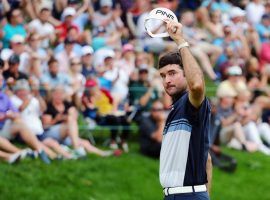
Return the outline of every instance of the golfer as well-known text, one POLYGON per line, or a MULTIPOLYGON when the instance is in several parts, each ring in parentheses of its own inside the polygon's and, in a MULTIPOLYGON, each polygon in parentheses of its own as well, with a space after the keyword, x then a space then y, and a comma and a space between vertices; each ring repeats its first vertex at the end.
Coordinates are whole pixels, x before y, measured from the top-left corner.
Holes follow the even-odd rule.
POLYGON ((209 200, 209 189, 206 184, 210 184, 212 166, 208 152, 209 148, 210 110, 210 105, 205 96, 205 87, 203 74, 189 49, 188 44, 184 39, 182 31, 182 24, 172 21, 167 21, 167 31, 178 47, 178 51, 163 55, 159 60, 159 72, 163 81, 163 85, 166 91, 173 99, 173 104, 164 128, 162 144, 160 156, 160 180, 161 184, 164 189, 165 200, 209 200))

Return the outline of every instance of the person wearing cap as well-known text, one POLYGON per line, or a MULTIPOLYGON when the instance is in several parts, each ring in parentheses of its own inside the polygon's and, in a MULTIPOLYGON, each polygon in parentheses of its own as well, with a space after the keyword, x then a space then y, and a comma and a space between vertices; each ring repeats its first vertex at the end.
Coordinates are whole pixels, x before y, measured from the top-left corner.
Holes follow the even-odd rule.
POLYGON ((15 84, 16 80, 24 79, 28 79, 28 76, 24 73, 20 71, 19 70, 20 57, 14 54, 12 55, 11 55, 8 61, 9 68, 7 69, 9 70, 4 71, 3 75, 5 79, 7 82, 7 84, 11 85, 15 84))
POLYGON ((122 59, 118 62, 117 63, 121 69, 123 69, 128 75, 129 76, 134 72, 135 68, 135 50, 133 45, 128 43, 129 44, 125 44, 122 48, 122 59))
POLYGON ((209 197, 211 183, 212 169, 211 158, 209 154, 210 141, 209 139, 210 123, 211 107, 209 102, 205 95, 205 84, 203 74, 198 64, 192 54, 189 48, 189 44, 184 40, 183 28, 182 24, 177 22, 168 20, 166 27, 168 33, 178 47, 177 51, 166 53, 159 58, 159 71, 166 93, 171 96, 173 103, 164 127, 160 157, 159 179, 164 192, 165 200, 173 199, 178 200, 184 199, 188 200, 201 199, 207 200, 209 197))
POLYGON ((73 22, 74 16, 76 15, 76 11, 75 8, 71 7, 66 7, 63 12, 62 14, 63 22, 57 21, 59 22, 55 23, 55 27, 58 34, 58 42, 60 43, 64 41, 66 39, 68 30, 70 27, 74 27, 77 31, 79 35, 79 28, 73 22))
POLYGON ((12 9, 14 10, 10 10, 7 15, 8 22, 3 28, 3 36, 2 34, 3 47, 5 48, 9 47, 11 38, 15 35, 20 35, 25 38, 27 34, 23 24, 23 20, 21 10, 19 9, 12 9))
POLYGON ((99 1, 100 7, 100 9, 93 14, 90 18, 93 23, 94 29, 93 31, 94 35, 97 31, 97 28, 101 26, 105 27, 106 29, 106 33, 110 35, 112 33, 116 31, 119 32, 123 32, 125 29, 124 25, 120 17, 121 15, 121 10, 118 6, 114 9, 112 8, 113 4, 112 0, 101 0, 99 1))
POLYGON ((81 72, 86 79, 87 79, 91 76, 95 76, 96 74, 96 70, 93 66, 93 55, 94 51, 92 47, 90 46, 83 46, 82 49, 82 55, 81 59, 82 65, 82 72, 81 72))
POLYGON ((250 142, 247 141, 245 134, 244 129, 242 125, 239 121, 239 117, 234 108, 235 99, 237 95, 236 91, 231 89, 230 85, 222 84, 220 85, 217 91, 217 96, 219 99, 219 103, 217 107, 217 111, 215 116, 215 125, 219 125, 220 129, 219 134, 219 141, 224 144, 228 145, 230 147, 251 152, 256 151, 258 146, 254 143, 250 142), (237 143, 240 145, 235 145, 235 143, 237 143))
POLYGON ((231 66, 227 68, 227 70, 226 74, 228 78, 220 83, 217 89, 217 94, 219 90, 219 89, 223 87, 229 88, 227 89, 230 90, 238 95, 241 90, 248 90, 247 86, 243 78, 243 74, 242 69, 238 66, 231 66))
POLYGON ((111 82, 111 87, 110 92, 114 100, 114 108, 118 109, 120 105, 125 105, 128 94, 128 89, 129 77, 126 72, 122 68, 121 69, 117 63, 114 55, 109 55, 104 58, 104 65, 105 71, 102 77, 107 80, 111 82))
POLYGON ((45 49, 49 47, 49 44, 54 42, 56 38, 55 37, 55 28, 49 23, 49 19, 51 16, 51 11, 48 7, 44 6, 40 9, 39 13, 38 18, 32 20, 29 24, 29 31, 31 32, 35 32, 40 36, 41 42, 41 47, 45 48, 45 49))

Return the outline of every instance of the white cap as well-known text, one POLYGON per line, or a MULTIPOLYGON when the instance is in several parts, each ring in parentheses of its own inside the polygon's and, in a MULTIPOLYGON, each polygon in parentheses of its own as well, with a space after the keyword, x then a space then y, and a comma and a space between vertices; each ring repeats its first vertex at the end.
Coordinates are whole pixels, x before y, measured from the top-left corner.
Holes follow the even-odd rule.
POLYGON ((146 18, 144 23, 146 32, 152 37, 167 37, 170 35, 166 32, 162 33, 154 34, 149 30, 149 23, 147 23, 147 21, 156 19, 157 20, 161 20, 163 21, 168 20, 172 20, 176 22, 178 22, 176 15, 170 10, 169 9, 160 7, 161 8, 156 8, 152 10, 149 14, 147 18, 146 18))
POLYGON ((101 7, 106 6, 112 7, 113 3, 112 0, 100 0, 100 5, 101 7))
POLYGON ((87 45, 88 46, 83 46, 82 49, 82 54, 83 56, 89 54, 93 54, 94 51, 92 47, 87 45))
POLYGON ((5 49, 4 49, 1 51, 0 58, 5 61, 8 61, 10 57, 13 53, 13 51, 11 49, 7 48, 5 49))
POLYGON ((227 74, 233 76, 238 75, 242 75, 242 69, 238 66, 232 66, 227 69, 227 74))
POLYGON ((237 95, 237 93, 233 87, 227 83, 224 82, 223 84, 221 83, 217 90, 217 97, 221 98, 228 97, 236 97, 237 95))
POLYGON ((245 16, 246 12, 245 14, 245 11, 238 7, 233 7, 230 12, 230 14, 229 12, 230 18, 238 17, 242 17, 245 16))
POLYGON ((14 43, 24 43, 25 42, 25 38, 23 36, 16 34, 18 35, 14 35, 11 39, 10 41, 14 43))
POLYGON ((73 16, 77 13, 76 12, 75 8, 71 7, 66 7, 68 8, 65 8, 62 14, 62 17, 63 19, 68 16, 73 16))

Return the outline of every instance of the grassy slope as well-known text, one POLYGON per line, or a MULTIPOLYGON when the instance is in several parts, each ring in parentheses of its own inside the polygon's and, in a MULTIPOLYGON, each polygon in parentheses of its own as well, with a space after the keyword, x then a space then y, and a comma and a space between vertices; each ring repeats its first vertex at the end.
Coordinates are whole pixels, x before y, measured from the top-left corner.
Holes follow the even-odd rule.
MULTIPOLYGON (((162 199, 162 194, 158 179, 158 161, 141 156, 138 152, 138 146, 133 144, 131 152, 118 158, 101 158, 91 155, 86 160, 75 161, 55 162, 48 167, 39 161, 25 161, 16 166, 10 166, 6 164, 1 164, 0 167, 2 173, 0 173, 0 199, 6 200, 31 199, 51 200, 62 199, 103 200, 101 199, 116 200, 155 200, 162 199)), ((233 151, 226 149, 226 151, 235 156, 238 161, 238 170, 233 174, 228 174, 217 169, 214 170, 214 174, 212 199, 223 200, 270 200, 269 186, 270 174, 270 158, 258 153, 250 155, 246 153, 233 151)))

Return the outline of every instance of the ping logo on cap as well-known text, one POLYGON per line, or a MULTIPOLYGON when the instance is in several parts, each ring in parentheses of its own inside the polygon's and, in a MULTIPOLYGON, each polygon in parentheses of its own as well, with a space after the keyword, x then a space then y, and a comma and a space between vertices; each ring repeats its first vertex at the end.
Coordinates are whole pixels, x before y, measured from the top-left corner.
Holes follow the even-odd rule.
POLYGON ((156 8, 151 11, 150 12, 145 20, 144 24, 145 26, 146 32, 152 37, 167 37, 170 35, 166 32, 160 33, 155 33, 155 34, 150 31, 153 30, 154 30, 153 23, 149 23, 148 21, 153 20, 160 20, 164 22, 167 22, 167 20, 171 20, 177 22, 178 22, 176 15, 170 10, 169 9, 160 7, 161 8, 156 8))
POLYGON ((162 10, 158 10, 160 9, 156 10, 156 14, 160 14, 164 16, 165 14, 166 17, 171 19, 174 20, 174 16, 169 13, 167 13, 166 11, 162 10))

